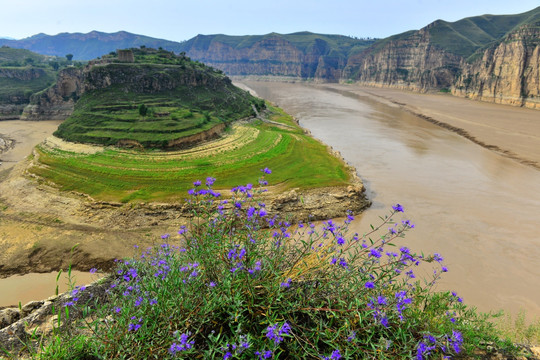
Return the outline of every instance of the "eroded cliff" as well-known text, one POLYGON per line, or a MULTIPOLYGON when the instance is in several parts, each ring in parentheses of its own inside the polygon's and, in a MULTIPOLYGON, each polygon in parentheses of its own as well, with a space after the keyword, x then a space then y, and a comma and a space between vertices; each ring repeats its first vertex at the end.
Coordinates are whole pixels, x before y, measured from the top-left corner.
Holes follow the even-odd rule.
POLYGON ((471 63, 463 63, 462 72, 453 85, 452 94, 480 100, 540 109, 540 21, 539 23, 522 27, 506 36, 502 42, 493 45, 481 53, 481 57, 471 63))
POLYGON ((337 35, 322 35, 305 32, 290 34, 280 34, 274 33, 256 36, 199 35, 185 43, 184 48, 186 53, 192 58, 222 70, 229 75, 262 75, 285 76, 329 82, 335 82, 340 80, 343 69, 347 63, 347 59, 350 53, 361 50, 371 44, 375 40, 363 40, 337 35))
POLYGON ((429 26, 419 31, 412 32, 405 36, 398 36, 386 39, 367 50, 350 58, 343 72, 343 79, 352 79, 367 84, 379 86, 386 86, 411 89, 417 91, 424 91, 436 88, 449 88, 453 83, 456 75, 459 71, 462 58, 436 46, 432 43, 429 26))

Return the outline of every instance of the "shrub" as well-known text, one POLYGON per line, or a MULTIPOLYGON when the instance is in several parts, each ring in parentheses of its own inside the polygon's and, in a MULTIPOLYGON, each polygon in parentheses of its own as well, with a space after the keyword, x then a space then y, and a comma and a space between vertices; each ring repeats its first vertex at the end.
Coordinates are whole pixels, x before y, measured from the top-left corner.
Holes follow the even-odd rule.
MULTIPOLYGON (((350 213, 340 226, 332 220, 325 221, 319 229, 312 223, 292 225, 285 220, 271 217, 264 203, 259 200, 271 171, 265 167, 257 188, 250 184, 233 188, 230 198, 224 199, 212 188, 215 179, 207 177, 205 186, 198 180, 190 191, 191 222, 178 230, 178 240, 168 234, 162 236, 163 245, 143 250, 140 257, 119 261, 109 293, 109 299, 93 317, 99 319, 89 325, 95 335, 87 338, 88 347, 78 346, 93 357, 143 359, 151 358, 290 359, 368 359, 438 358, 470 351, 486 338, 494 339, 492 329, 485 319, 466 307, 456 293, 432 291, 433 285, 447 269, 440 254, 418 255, 398 242, 415 226, 410 220, 393 220, 403 213, 403 206, 396 204, 388 215, 381 218, 381 223, 364 234, 348 234, 348 226, 354 217, 350 213), (423 265, 433 267, 430 278, 417 280, 417 268, 423 265)), ((79 306, 72 301, 65 306, 79 306)), ((74 337, 74 341, 81 343, 80 337, 74 337)))

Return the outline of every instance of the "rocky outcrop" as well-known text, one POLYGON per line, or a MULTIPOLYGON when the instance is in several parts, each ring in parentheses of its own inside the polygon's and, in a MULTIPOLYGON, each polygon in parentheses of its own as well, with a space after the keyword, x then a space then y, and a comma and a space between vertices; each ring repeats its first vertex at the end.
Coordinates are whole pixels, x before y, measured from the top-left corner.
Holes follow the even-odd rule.
POLYGON ((14 146, 15 142, 14 140, 6 137, 3 137, 1 133, 0 136, 0 154, 10 149, 14 146))
POLYGON ((78 68, 73 67, 62 70, 58 75, 57 81, 55 85, 43 91, 33 95, 30 100, 30 104, 24 108, 21 119, 28 120, 36 120, 65 119, 71 115, 73 111, 75 102, 84 90, 83 83, 83 70, 78 68))
POLYGON ((385 86, 422 91, 438 88, 448 88, 452 85, 461 63, 461 57, 452 54, 432 44, 429 26, 404 38, 390 38, 386 42, 350 58, 343 74, 344 78, 354 79, 365 84, 385 86))
POLYGON ((104 302, 107 297, 106 291, 110 285, 113 278, 107 278, 93 283, 87 286, 77 287, 73 290, 41 301, 31 301, 20 308, 9 308, 0 310, 0 348, 14 353, 27 346, 39 342, 41 337, 50 335, 54 328, 60 326, 64 328, 77 319, 83 317, 85 313, 82 309, 87 305, 89 309, 95 308, 96 304, 104 302), (64 307, 69 307, 69 318, 65 318, 64 307), (73 306, 75 304, 84 306, 77 307, 73 306), (59 315, 61 318, 59 322, 59 315))
POLYGON ((470 64, 463 64, 462 72, 453 85, 452 91, 454 95, 492 102, 540 109, 540 22, 535 26, 525 26, 506 36, 503 41, 486 49, 477 60, 470 64))
POLYGON ((0 78, 8 78, 20 80, 24 81, 28 81, 42 77, 47 75, 43 69, 37 68, 29 67, 27 68, 0 68, 0 78))

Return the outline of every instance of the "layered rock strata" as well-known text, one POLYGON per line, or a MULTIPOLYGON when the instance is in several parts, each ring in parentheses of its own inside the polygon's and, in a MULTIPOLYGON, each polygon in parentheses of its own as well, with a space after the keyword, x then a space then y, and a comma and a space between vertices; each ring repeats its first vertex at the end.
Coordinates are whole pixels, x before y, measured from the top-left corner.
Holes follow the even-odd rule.
POLYGON ((453 85, 452 91, 454 95, 492 102, 540 109, 540 23, 539 26, 526 26, 506 36, 504 41, 490 47, 483 52, 481 58, 470 64, 463 64, 460 75, 453 85))

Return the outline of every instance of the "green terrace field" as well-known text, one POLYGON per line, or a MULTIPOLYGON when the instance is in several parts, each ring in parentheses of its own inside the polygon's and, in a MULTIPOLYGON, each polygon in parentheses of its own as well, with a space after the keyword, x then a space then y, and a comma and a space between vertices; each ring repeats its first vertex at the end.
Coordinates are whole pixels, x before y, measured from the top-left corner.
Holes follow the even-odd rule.
POLYGON ((178 87, 172 90, 155 94, 125 93, 120 86, 113 86, 87 93, 78 101, 73 115, 60 126, 55 135, 69 141, 107 145, 113 145, 122 140, 136 141, 144 148, 166 148, 170 141, 203 132, 221 123, 227 123, 252 115, 253 111, 250 105, 250 101, 260 106, 263 102, 253 98, 229 93, 228 88, 213 90, 203 87, 192 88, 185 86, 178 87), (142 104, 149 109, 146 115, 141 115, 139 108, 142 104))
POLYGON ((193 181, 211 176, 217 178, 216 189, 226 189, 237 185, 256 182, 262 168, 269 167, 274 172, 266 178, 281 191, 294 188, 310 188, 348 185, 350 175, 347 166, 342 160, 330 155, 325 145, 305 134, 290 117, 279 109, 271 108, 273 112, 269 119, 290 126, 286 127, 272 125, 259 120, 249 123, 234 123, 226 136, 190 149, 177 151, 141 150, 122 149, 113 147, 94 147, 95 153, 74 152, 73 147, 51 146, 46 143, 37 147, 34 165, 29 168, 29 172, 56 184, 61 190, 83 192, 99 200, 128 202, 133 201, 181 201, 186 198, 193 181))

